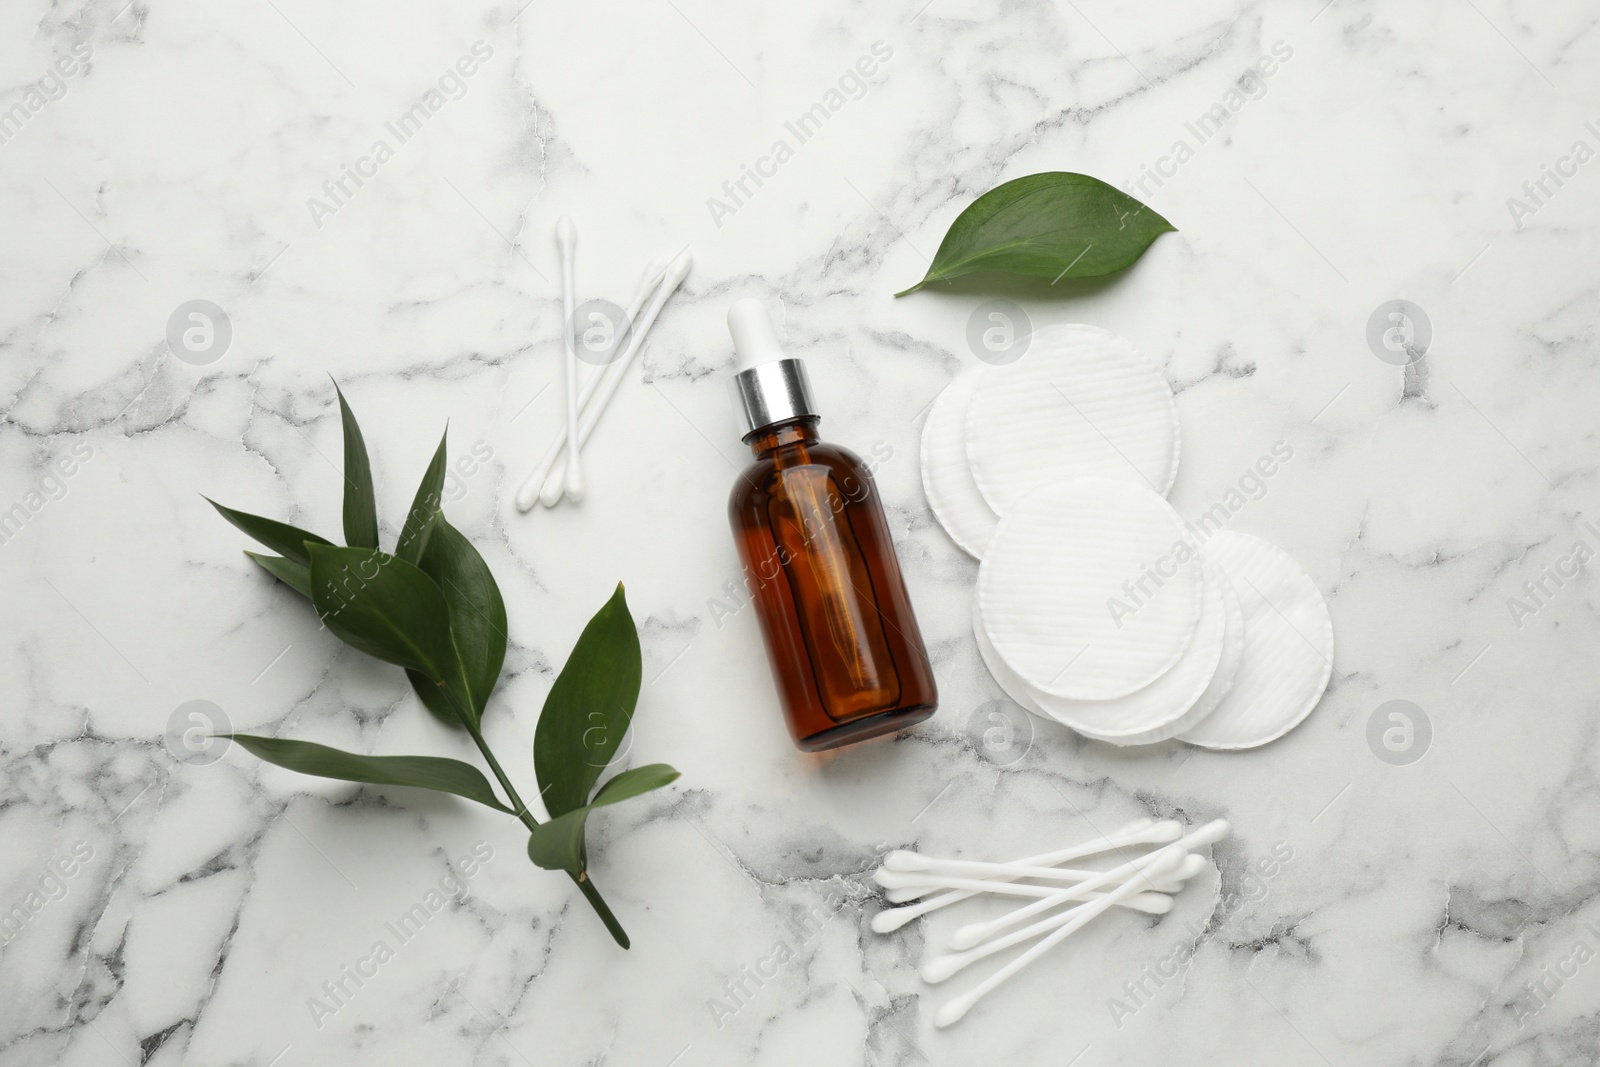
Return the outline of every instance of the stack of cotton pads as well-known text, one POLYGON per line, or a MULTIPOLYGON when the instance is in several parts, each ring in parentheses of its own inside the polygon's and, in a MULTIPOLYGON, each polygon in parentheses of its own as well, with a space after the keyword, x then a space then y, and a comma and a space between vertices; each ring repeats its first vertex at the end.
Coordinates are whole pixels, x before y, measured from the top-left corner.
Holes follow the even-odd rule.
POLYGON ((1331 619, 1314 582, 1285 552, 1253 536, 1192 527, 1164 499, 1176 476, 1180 433, 1174 397, 1159 369, 1129 342, 1096 326, 1067 325, 1038 330, 1018 362, 965 370, 934 400, 923 431, 921 473, 931 508, 954 542, 981 561, 973 613, 973 631, 985 663, 1005 691, 1023 707, 1095 739, 1126 746, 1175 738, 1214 749, 1244 749, 1273 741, 1305 719, 1329 682, 1333 649, 1331 619))

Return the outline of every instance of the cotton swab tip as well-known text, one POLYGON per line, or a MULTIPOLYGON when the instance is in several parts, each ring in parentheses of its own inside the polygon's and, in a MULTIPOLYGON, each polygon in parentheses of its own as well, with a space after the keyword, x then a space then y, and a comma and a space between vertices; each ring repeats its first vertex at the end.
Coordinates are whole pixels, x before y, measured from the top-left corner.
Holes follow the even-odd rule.
POLYGON ((939 1028, 945 1028, 960 1020, 970 1009, 977 999, 969 995, 964 995, 949 1002, 939 1009, 935 1016, 934 1021, 935 1026, 939 1028))
POLYGON ((685 279, 693 264, 692 252, 686 248, 669 264, 664 279, 664 283, 669 290, 674 289, 685 279))
POLYGON ((564 492, 566 497, 575 503, 581 503, 585 497, 586 489, 581 468, 576 463, 572 463, 568 466, 564 483, 564 492))
POLYGON ((569 250, 575 245, 577 238, 577 232, 574 220, 570 214, 564 213, 557 222, 555 228, 555 233, 558 244, 564 251, 569 250))
POLYGON ((1231 834, 1231 825, 1226 819, 1217 819, 1205 825, 1188 835, 1184 839, 1188 847, 1192 848, 1221 841, 1231 834))
POLYGON ((931 985, 941 983, 961 970, 966 961, 962 957, 953 955, 946 955, 925 962, 919 972, 923 980, 931 985))
POLYGON ((974 947, 980 943, 989 935, 989 923, 971 923, 956 930, 949 939, 949 944, 951 948, 959 951, 974 947))
POLYGON ((641 303, 659 283, 672 261, 669 257, 658 255, 649 260, 645 267, 639 282, 639 290, 641 303))
POLYGON ((917 916, 913 909, 892 909, 883 911, 874 916, 870 925, 874 932, 882 934, 890 933, 900 928, 917 916))
POLYGON ((1169 913, 1175 905, 1171 896, 1155 893, 1143 893, 1130 898, 1127 903, 1132 904, 1137 903, 1137 910, 1154 915, 1163 915, 1169 913))

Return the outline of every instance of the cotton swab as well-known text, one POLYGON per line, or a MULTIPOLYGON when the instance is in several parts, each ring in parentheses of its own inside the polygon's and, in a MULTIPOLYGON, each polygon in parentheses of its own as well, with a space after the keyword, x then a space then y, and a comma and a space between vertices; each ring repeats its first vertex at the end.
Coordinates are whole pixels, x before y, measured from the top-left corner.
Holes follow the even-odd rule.
MULTIPOLYGON (((1023 896, 1038 898, 1052 896, 1063 891, 1060 887, 1031 885, 949 877, 939 877, 931 888, 972 890, 975 894, 991 892, 1000 895, 1023 896)), ((1135 898, 1135 909, 1152 914, 1165 914, 1172 907, 1170 897, 1166 895, 1167 881, 1142 886, 1145 899, 1135 898)), ((1095 899, 1105 894, 1093 889, 1079 891, 1072 899, 1081 901, 1095 899)), ((1182 886, 1174 884, 1173 891, 1182 886)))
MULTIPOLYGON (((1064 862, 1136 844, 1170 842, 1182 834, 1182 827, 1174 821, 1167 820, 1157 823, 1147 817, 1126 824, 1110 834, 1073 846, 1025 858, 1021 863, 1043 865, 1064 862)), ((974 891, 955 891, 946 893, 913 906, 884 911, 873 917, 871 926, 876 933, 890 933, 913 919, 974 896, 974 891)))
POLYGON ((1081 900, 1083 891, 1113 886, 1119 889, 1126 885, 1134 885, 1137 891, 1147 891, 1152 883, 1146 871, 1153 866, 1165 863, 1165 858, 1173 848, 1178 850, 1178 863, 1182 862, 1183 848, 1178 845, 1170 845, 1158 851, 1150 853, 1102 873, 1077 885, 1064 888, 991 921, 971 924, 957 929, 950 939, 951 948, 959 950, 974 947, 994 934, 1016 923, 1074 900, 1081 900))
POLYGON ((577 235, 575 224, 569 214, 563 214, 556 224, 556 238, 561 255, 563 316, 564 320, 563 336, 565 353, 566 398, 568 437, 572 442, 567 452, 566 481, 569 495, 574 502, 582 501, 584 493, 580 456, 580 441, 575 440, 578 426, 578 375, 574 318, 575 310, 574 260, 577 235))
POLYGON ((971 924, 958 929, 951 937, 951 946, 956 949, 971 948, 1001 930, 1074 899, 1076 890, 1099 888, 1104 885, 1126 879, 1127 884, 1135 884, 1140 889, 1147 889, 1145 869, 1154 856, 1162 855, 1174 848, 1185 851, 1221 840, 1231 832, 1231 825, 1225 820, 1217 819, 1182 837, 1172 845, 1158 853, 1153 853, 1111 869, 1096 879, 1091 879, 1022 907, 991 921, 971 924))
MULTIPOLYGON (((1122 900, 1138 892, 1138 883, 1131 879, 1104 897, 1074 909, 1070 916, 1056 917, 1063 920, 1059 928, 971 990, 947 1003, 935 1015, 935 1025, 941 1028, 949 1026, 964 1016, 976 1002, 1071 934, 1122 900)), ((1182 861, 1183 850, 1174 844, 1155 854, 1157 861, 1145 869, 1148 874, 1163 875, 1177 868, 1182 861)))
MULTIPOLYGON (((884 895, 892 903, 914 900, 929 893, 951 887, 953 881, 974 882, 982 888, 974 891, 1003 895, 1044 897, 1060 891, 1061 887, 1013 883, 1008 880, 979 880, 954 878, 947 876, 930 875, 928 882, 922 882, 886 891, 884 895)), ((1192 854, 1176 878, 1150 882, 1146 887, 1151 893, 1170 894, 1180 892, 1187 880, 1204 868, 1206 860, 1198 855, 1192 854)))
MULTIPOLYGON (((532 473, 517 491, 514 503, 520 512, 527 512, 539 498, 539 492, 560 455, 567 438, 567 428, 563 426, 532 473)), ((626 311, 625 330, 637 319, 640 310, 657 288, 669 264, 666 257, 659 256, 652 259, 646 267, 637 292, 626 311)), ((581 383, 578 401, 580 409, 585 408, 601 383, 604 367, 581 383)), ((615 343, 622 344, 624 339, 618 336, 615 343)))
POLYGON ((1021 879, 1074 882, 1080 882, 1104 872, 1048 866, 925 858, 929 861, 926 866, 908 869, 890 869, 887 865, 874 876, 878 884, 891 888, 912 884, 919 880, 935 876, 945 876, 987 879, 1003 878, 1007 881, 1021 879))
MULTIPOLYGON (((673 260, 643 315, 634 326, 623 354, 605 369, 597 394, 584 412, 578 435, 580 447, 592 432, 609 400, 620 384, 633 357, 640 349, 646 336, 667 300, 683 281, 692 266, 692 254, 686 249, 673 260)), ((558 467, 549 474, 539 495, 539 500, 547 506, 552 506, 561 499, 564 487, 563 473, 558 467)))
MULTIPOLYGON (((1005 949, 1032 939, 1068 923, 1081 916, 1084 910, 1115 894, 1115 890, 1086 903, 1079 904, 1022 929, 964 952, 957 952, 927 960, 920 972, 924 980, 930 983, 942 982, 971 963, 1005 949)), ((1181 850, 1173 857, 1167 848, 1151 855, 1153 861, 1147 871, 1159 877, 1161 868, 1170 868, 1174 874, 1181 868, 1186 856, 1181 850)), ((1122 889, 1131 884, 1126 882, 1117 888, 1122 889)))
MULTIPOLYGON (((1002 950, 1035 938, 1069 921, 1084 908, 1113 894, 1096 892, 1088 903, 1078 905, 1028 926, 1021 930, 985 943, 968 951, 953 953, 929 960, 921 970, 922 978, 930 983, 942 982, 972 962, 1002 950)), ((1147 869, 1146 874, 1166 882, 1175 882, 1179 888, 1207 865, 1203 856, 1180 853, 1181 859, 1171 873, 1163 877, 1158 871, 1167 861, 1158 863, 1147 869)), ((1142 897, 1153 896, 1167 902, 1165 910, 1151 914, 1164 914, 1173 907, 1172 898, 1158 893, 1139 892, 1115 904, 1126 908, 1142 897)), ((1164 848, 1158 855, 1167 853, 1164 848)))

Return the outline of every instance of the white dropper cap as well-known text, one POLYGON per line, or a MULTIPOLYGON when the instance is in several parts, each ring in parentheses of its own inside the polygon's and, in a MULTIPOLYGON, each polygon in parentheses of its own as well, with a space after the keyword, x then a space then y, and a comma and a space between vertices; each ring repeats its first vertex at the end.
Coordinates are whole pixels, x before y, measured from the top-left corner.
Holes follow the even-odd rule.
POLYGON ((747 368, 786 357, 766 305, 756 298, 744 298, 735 302, 728 311, 727 322, 741 368, 747 368))
POLYGON ((730 306, 727 319, 738 362, 742 368, 733 378, 731 386, 735 407, 740 416, 745 436, 773 424, 817 415, 803 361, 785 356, 770 316, 764 304, 757 299, 744 298, 730 306))

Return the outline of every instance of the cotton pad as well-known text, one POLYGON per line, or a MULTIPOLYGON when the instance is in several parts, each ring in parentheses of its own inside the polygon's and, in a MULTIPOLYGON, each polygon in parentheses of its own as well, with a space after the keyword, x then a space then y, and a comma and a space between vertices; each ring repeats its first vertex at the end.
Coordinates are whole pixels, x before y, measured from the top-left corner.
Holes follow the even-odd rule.
POLYGON ((1226 615, 1226 627, 1223 647, 1217 668, 1205 690, 1185 716, 1182 724, 1168 736, 1177 736, 1190 727, 1197 724, 1212 712, 1233 687, 1243 660, 1244 642, 1244 620, 1240 600, 1229 578, 1203 548, 1201 555, 1208 579, 1214 577, 1223 596, 1226 615))
MULTIPOLYGON (((1228 612, 1225 594, 1226 580, 1209 568, 1203 568, 1204 584, 1201 614, 1192 640, 1172 668, 1146 686, 1122 697, 1105 700, 1076 700, 1039 693, 1031 694, 1046 715, 1086 736, 1120 745, 1150 744, 1173 737, 1201 721, 1215 706, 1201 707, 1199 701, 1217 675, 1228 640, 1228 612)), ((1241 619, 1233 636, 1240 641, 1241 619)))
POLYGON ((975 640, 986 667, 1004 692, 1016 703, 1028 711, 1048 720, 1052 718, 1038 703, 1035 692, 1022 681, 999 656, 983 625, 982 616, 975 596, 972 611, 972 623, 975 640))
POLYGON ((967 461, 965 442, 965 426, 967 405, 983 371, 981 366, 959 373, 936 398, 925 421, 921 442, 921 475, 926 496, 935 516, 954 542, 970 555, 980 559, 998 521, 998 517, 979 492, 967 461))
POLYGON ((1325 602, 1310 576, 1281 549, 1256 537, 1225 531, 1214 534, 1204 545, 1205 554, 1228 576, 1239 598, 1244 620, 1243 658, 1232 688, 1209 716, 1179 735, 1182 740, 1208 748, 1237 749, 1259 746, 1275 740, 1303 721, 1321 698, 1331 673, 1333 648, 1332 624, 1325 602))
POLYGON ((1024 682, 1043 693, 1083 700, 1118 698, 1149 684, 1173 666, 1190 643, 1200 615, 1202 580, 1193 549, 1186 543, 1181 520, 1163 498, 1145 486, 1106 478, 1081 478, 1047 484, 1018 500, 997 526, 979 570, 977 590, 982 623, 998 655, 1024 682))
POLYGON ((967 454, 977 487, 994 511, 1002 516, 1026 493, 1041 485, 1071 477, 1096 476, 1128 480, 1164 495, 1172 486, 1178 466, 1179 440, 1176 402, 1162 372, 1130 342, 1106 330, 1086 325, 1057 325, 1036 331, 1026 353, 1014 363, 986 368, 968 403, 965 431, 967 454))

